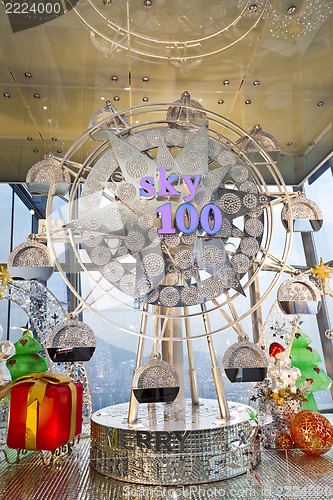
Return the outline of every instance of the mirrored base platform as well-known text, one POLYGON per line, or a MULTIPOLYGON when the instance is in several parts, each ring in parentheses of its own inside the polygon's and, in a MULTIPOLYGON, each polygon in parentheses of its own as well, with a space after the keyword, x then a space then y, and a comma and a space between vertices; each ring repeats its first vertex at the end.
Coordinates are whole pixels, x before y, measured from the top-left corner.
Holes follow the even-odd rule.
POLYGON ((217 400, 202 399, 200 405, 192 406, 190 400, 176 401, 171 404, 160 404, 140 405, 137 423, 131 424, 127 423, 128 403, 105 408, 94 413, 91 420, 91 465, 96 471, 118 480, 134 483, 157 485, 177 485, 198 484, 219 481, 245 473, 256 466, 260 459, 260 445, 256 425, 249 415, 248 407, 242 404, 229 402, 230 419, 226 420, 221 419, 217 400))

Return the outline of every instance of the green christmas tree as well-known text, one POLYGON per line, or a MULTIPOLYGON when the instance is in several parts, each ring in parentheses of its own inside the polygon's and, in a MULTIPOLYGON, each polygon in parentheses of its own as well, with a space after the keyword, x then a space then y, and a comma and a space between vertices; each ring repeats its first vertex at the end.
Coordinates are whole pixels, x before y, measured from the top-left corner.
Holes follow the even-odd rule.
POLYGON ((312 339, 301 330, 297 328, 292 345, 290 353, 292 367, 293 365, 300 369, 302 375, 301 379, 296 382, 296 386, 311 381, 311 392, 307 397, 307 401, 303 402, 302 405, 303 409, 308 410, 319 411, 313 394, 313 392, 329 389, 332 383, 331 379, 327 375, 327 374, 317 366, 322 361, 317 351, 309 346, 312 341, 312 339))
POLYGON ((48 365, 46 359, 38 354, 38 353, 42 348, 41 344, 34 338, 28 329, 19 340, 14 344, 16 353, 7 362, 7 366, 10 372, 13 383, 18 377, 31 374, 44 372, 48 370, 48 365))

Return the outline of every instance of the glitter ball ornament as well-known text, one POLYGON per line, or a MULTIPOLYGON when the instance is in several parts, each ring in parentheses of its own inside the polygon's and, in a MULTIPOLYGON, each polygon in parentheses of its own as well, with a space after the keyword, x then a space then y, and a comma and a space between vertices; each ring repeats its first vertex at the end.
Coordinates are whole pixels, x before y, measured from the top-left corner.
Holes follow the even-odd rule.
POLYGON ((298 413, 293 419, 291 425, 291 434, 294 442, 299 449, 308 455, 320 455, 329 451, 333 444, 333 428, 329 420, 319 413, 313 411, 305 410, 298 413))
POLYGON ((280 434, 276 436, 275 442, 276 448, 277 448, 282 451, 288 451, 292 449, 293 447, 293 441, 290 435, 286 433, 280 433, 280 434))

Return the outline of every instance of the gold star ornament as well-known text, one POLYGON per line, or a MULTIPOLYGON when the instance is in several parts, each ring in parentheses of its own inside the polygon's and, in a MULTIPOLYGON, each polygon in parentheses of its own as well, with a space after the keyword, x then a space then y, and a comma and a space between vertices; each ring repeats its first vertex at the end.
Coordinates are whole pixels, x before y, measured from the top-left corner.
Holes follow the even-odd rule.
POLYGON ((13 280, 10 275, 6 266, 4 266, 0 265, 0 279, 1 283, 0 296, 0 300, 1 300, 7 284, 8 282, 13 283, 13 280))
POLYGON ((325 288, 325 280, 326 278, 330 278, 330 274, 333 273, 333 268, 329 267, 329 265, 323 263, 323 261, 321 257, 320 259, 320 263, 319 265, 315 265, 315 268, 310 270, 309 272, 316 275, 321 281, 324 295, 326 293, 325 288))

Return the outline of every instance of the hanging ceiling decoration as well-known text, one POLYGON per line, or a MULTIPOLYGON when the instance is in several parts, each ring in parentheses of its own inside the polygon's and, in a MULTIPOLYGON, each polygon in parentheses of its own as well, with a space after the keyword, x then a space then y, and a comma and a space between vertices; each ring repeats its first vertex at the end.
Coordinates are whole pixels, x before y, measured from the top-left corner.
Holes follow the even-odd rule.
POLYGON ((39 242, 34 240, 35 235, 30 235, 28 241, 17 246, 10 254, 8 260, 8 270, 12 278, 17 279, 47 281, 53 273, 54 269, 50 253, 47 246, 39 242))
POLYGON ((216 0, 206 0, 203 9, 201 0, 161 0, 153 1, 149 9, 144 6, 142 0, 134 0, 130 2, 121 0, 114 0, 106 6, 101 0, 90 0, 88 4, 80 3, 73 9, 90 31, 92 43, 108 56, 120 49, 130 50, 137 57, 148 57, 168 60, 183 70, 187 70, 200 62, 202 58, 216 54, 232 46, 249 35, 257 26, 266 11, 268 0, 258 0, 254 3, 248 0, 238 0, 238 2, 216 2, 216 0))
POLYGON ((271 2, 274 6, 270 14, 268 28, 271 35, 276 38, 293 39, 306 35, 319 28, 321 25, 329 16, 333 11, 333 4, 331 0, 293 0, 293 5, 290 5, 291 2, 283 0, 279 2, 271 2))
MULTIPOLYGON (((128 128, 130 124, 128 120, 124 114, 117 115, 118 111, 114 106, 111 101, 107 100, 103 108, 96 111, 90 118, 88 124, 88 129, 94 126, 100 122, 104 128, 108 128, 116 133, 123 129, 128 128), (108 117, 110 118, 108 122, 108 117)), ((93 139, 98 140, 95 133, 93 139)))

